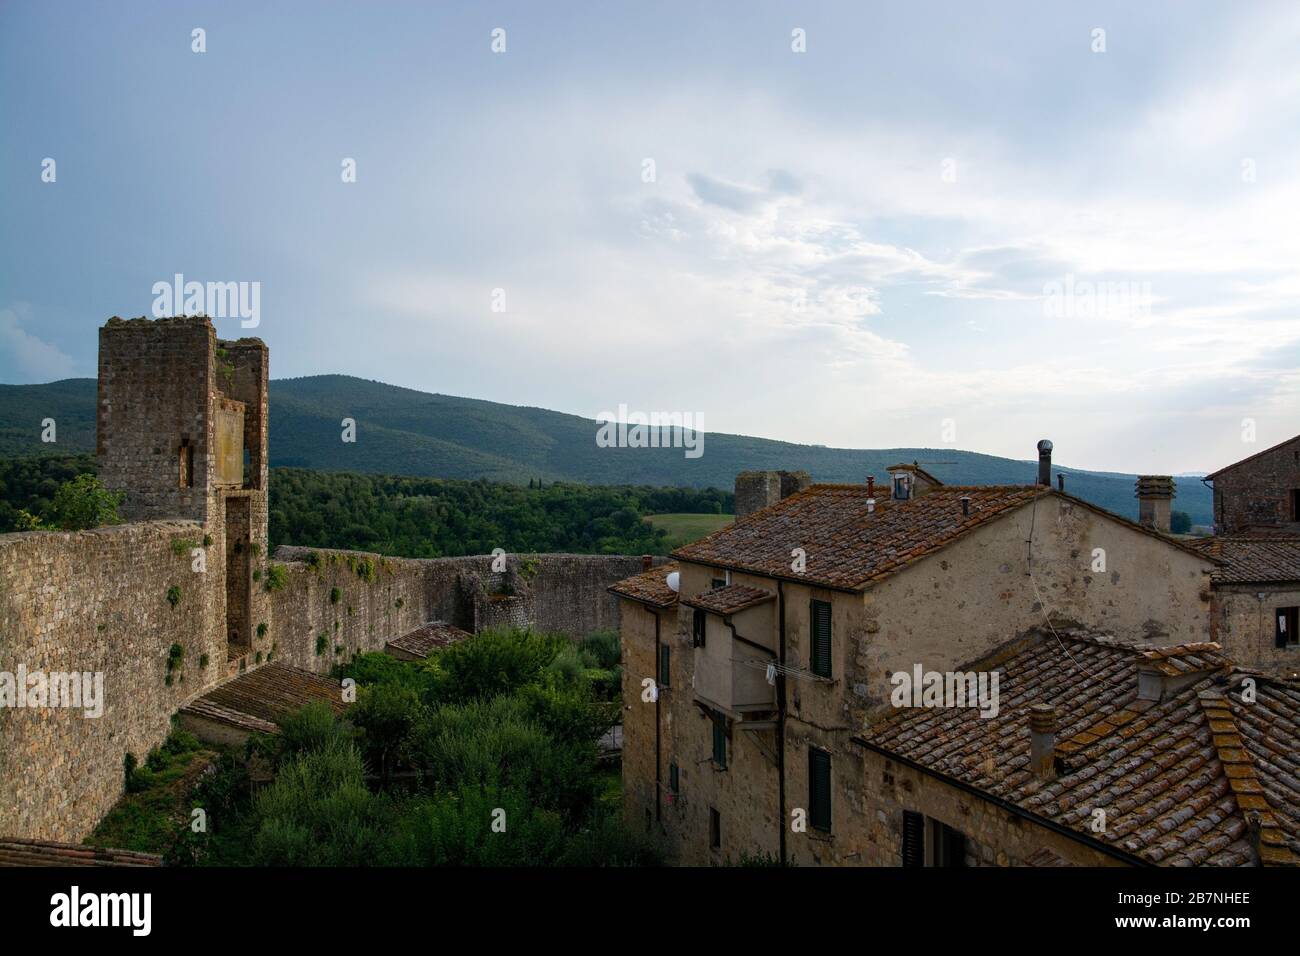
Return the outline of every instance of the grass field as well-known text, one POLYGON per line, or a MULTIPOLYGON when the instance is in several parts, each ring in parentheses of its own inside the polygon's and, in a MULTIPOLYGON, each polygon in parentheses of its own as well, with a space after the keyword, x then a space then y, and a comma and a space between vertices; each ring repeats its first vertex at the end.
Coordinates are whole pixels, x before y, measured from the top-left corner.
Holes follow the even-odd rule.
POLYGON ((669 551, 699 539, 733 522, 733 516, 729 514, 662 514, 646 516, 644 520, 665 531, 667 535, 667 550, 669 551))

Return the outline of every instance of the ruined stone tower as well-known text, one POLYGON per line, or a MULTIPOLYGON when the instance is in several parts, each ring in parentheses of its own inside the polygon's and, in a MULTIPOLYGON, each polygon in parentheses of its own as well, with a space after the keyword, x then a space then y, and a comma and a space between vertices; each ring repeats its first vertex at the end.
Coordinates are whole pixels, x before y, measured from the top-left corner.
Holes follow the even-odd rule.
POLYGON ((265 619, 265 588, 256 585, 265 572, 267 540, 267 412, 268 351, 261 339, 218 340, 210 319, 200 316, 153 320, 112 318, 100 329, 97 431, 98 475, 108 488, 125 494, 120 512, 127 521, 176 518, 198 521, 204 528, 205 587, 194 589, 210 595, 211 627, 225 635, 228 661, 237 668, 260 648, 256 639, 257 622, 265 619), (212 576, 224 577, 224 587, 218 587, 212 576))

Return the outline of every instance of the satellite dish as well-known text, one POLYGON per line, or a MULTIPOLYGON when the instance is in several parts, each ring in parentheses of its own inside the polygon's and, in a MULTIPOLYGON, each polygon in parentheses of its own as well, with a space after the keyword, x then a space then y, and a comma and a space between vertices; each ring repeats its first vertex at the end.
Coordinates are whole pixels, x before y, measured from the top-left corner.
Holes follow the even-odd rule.
POLYGON ((667 575, 666 581, 667 585, 672 591, 677 592, 679 591, 679 572, 675 571, 667 575))

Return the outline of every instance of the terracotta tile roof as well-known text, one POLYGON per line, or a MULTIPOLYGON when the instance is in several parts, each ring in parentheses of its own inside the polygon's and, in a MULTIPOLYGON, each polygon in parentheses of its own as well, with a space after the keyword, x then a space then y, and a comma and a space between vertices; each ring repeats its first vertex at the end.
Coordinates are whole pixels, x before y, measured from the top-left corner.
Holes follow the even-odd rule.
POLYGON ((1040 485, 942 486, 912 499, 896 501, 877 491, 874 513, 867 510, 868 495, 866 485, 817 484, 744 517, 698 541, 673 551, 673 558, 844 590, 858 590, 943 548, 982 525, 1009 514, 1041 497, 1056 496, 1184 551, 1213 562, 1214 558, 1190 546, 1063 492, 1040 485), (792 549, 801 547, 806 553, 806 570, 800 575, 790 570, 792 549), (969 498, 969 514, 963 514, 961 498, 969 498))
POLYGON ((1214 584, 1300 582, 1300 535, 1285 532, 1267 531, 1203 538, 1194 542, 1194 546, 1208 556, 1218 559, 1221 565, 1211 574, 1214 584))
POLYGON ((44 841, 10 838, 0 838, 0 867, 16 867, 27 866, 50 867, 62 866, 77 867, 101 867, 110 866, 133 867, 154 867, 163 865, 161 856, 141 852, 44 841))
POLYGON ((469 633, 447 622, 441 621, 432 621, 419 626, 404 634, 387 642, 386 647, 396 649, 425 659, 435 650, 463 640, 470 637, 469 633))
POLYGON ((213 720, 243 729, 277 734, 279 721, 313 700, 325 700, 340 714, 346 709, 337 680, 274 662, 250 671, 220 685, 180 708, 182 713, 213 720))
POLYGON ((775 599, 775 593, 764 589, 738 584, 733 584, 710 589, 682 602, 688 606, 723 615, 729 615, 775 599))
POLYGON ((962 670, 996 669, 1000 672, 999 715, 985 720, 975 708, 899 709, 880 714, 860 738, 868 745, 1013 804, 1025 812, 1076 831, 1085 839, 1099 840, 1131 856, 1157 865, 1295 865, 1300 862, 1300 684, 1233 669, 1214 645, 1198 644, 1152 652, 1145 646, 1076 634, 1038 635, 1015 646, 1011 653, 969 665, 962 670), (1059 721, 1055 779, 1041 780, 1030 769, 1028 716, 1032 703, 1053 704, 1059 721), (1160 701, 1137 699, 1138 667, 1153 667, 1171 678, 1160 701), (1105 831, 1092 832, 1093 809, 1106 810, 1105 831), (1247 680, 1254 681, 1255 703, 1244 703, 1241 694, 1247 680))
POLYGON ((678 603, 678 593, 667 586, 666 580, 668 575, 679 570, 678 563, 668 562, 619 581, 607 588, 609 592, 621 597, 659 608, 670 608, 678 603))

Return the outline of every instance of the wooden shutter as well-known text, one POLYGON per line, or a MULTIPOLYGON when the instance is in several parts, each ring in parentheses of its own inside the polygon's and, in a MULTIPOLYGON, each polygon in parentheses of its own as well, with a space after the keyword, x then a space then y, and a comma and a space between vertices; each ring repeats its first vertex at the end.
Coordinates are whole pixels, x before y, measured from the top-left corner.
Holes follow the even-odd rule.
POLYGON ((902 867, 924 867, 924 818, 921 814, 910 811, 903 811, 902 853, 902 867))
POLYGON ((811 669, 816 676, 832 677, 831 659, 831 603, 814 600, 811 604, 810 614, 811 622, 811 669))
POLYGON ((815 748, 809 748, 809 795, 810 821, 813 828, 825 832, 831 832, 831 758, 828 752, 815 748))
POLYGON ((726 769, 726 750, 725 717, 719 714, 714 714, 712 718, 713 722, 713 759, 720 769, 726 769))

